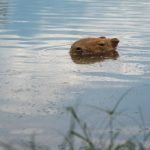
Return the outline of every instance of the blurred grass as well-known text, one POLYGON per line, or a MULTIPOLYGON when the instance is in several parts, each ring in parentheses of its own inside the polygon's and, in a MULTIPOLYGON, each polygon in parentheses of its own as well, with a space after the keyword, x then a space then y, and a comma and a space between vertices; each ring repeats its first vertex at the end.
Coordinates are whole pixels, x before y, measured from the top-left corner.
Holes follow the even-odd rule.
MULTIPOLYGON (((106 115, 106 120, 108 124, 105 126, 104 130, 108 130, 107 134, 106 132, 99 133, 97 130, 98 137, 100 138, 95 138, 95 133, 96 132, 91 129, 89 124, 82 118, 77 108, 70 106, 65 109, 69 113, 70 117, 70 124, 67 132, 64 137, 64 139, 60 145, 59 144, 58 150, 150 150, 150 140, 149 142, 150 135, 150 131, 145 130, 147 129, 144 117, 142 111, 141 107, 138 110, 140 116, 139 116, 141 123, 137 125, 139 129, 140 132, 136 135, 133 136, 132 134, 127 136, 126 137, 123 141, 120 141, 120 138, 123 134, 122 130, 115 130, 114 126, 116 125, 116 117, 121 116, 125 115, 121 112, 117 111, 118 108, 120 104, 126 96, 131 90, 132 89, 129 89, 122 95, 121 96, 116 103, 113 108, 109 109, 99 108, 101 107, 95 106, 91 106, 90 105, 91 109, 98 110, 98 112, 103 113, 106 115)), ((15 146, 11 144, 4 142, 0 142, 0 150, 49 150, 51 149, 45 146, 39 146, 39 143, 36 143, 36 135, 32 135, 30 140, 31 141, 25 144, 20 144, 19 146, 15 146)), ((135 118, 131 118, 133 117, 127 115, 127 117, 129 117, 137 122, 135 118)), ((96 119, 99 120, 99 118, 96 119)))
MULTIPOLYGON (((121 113, 123 112, 118 112, 117 110, 120 104, 126 96, 132 89, 129 89, 121 96, 112 109, 107 109, 101 108, 97 106, 89 106, 93 108, 91 109, 97 109, 100 113, 104 113, 107 115, 106 119, 107 117, 108 126, 105 127, 105 130, 109 131, 107 136, 105 132, 99 133, 99 139, 95 140, 95 139, 92 135, 94 131, 92 131, 92 130, 84 120, 78 113, 74 107, 67 107, 67 110, 71 116, 71 119, 70 128, 65 139, 67 139, 64 148, 66 150, 75 150, 79 149, 86 150, 149 150, 150 148, 150 147, 146 146, 146 143, 149 143, 150 146, 150 141, 148 141, 150 137, 150 131, 148 132, 145 130, 146 126, 143 114, 141 108, 139 108, 140 119, 141 121, 141 125, 137 125, 139 126, 139 134, 135 136, 130 135, 120 142, 118 142, 120 138, 123 134, 120 130, 115 130, 114 128, 114 124, 117 117, 120 116, 125 115, 121 113)), ((132 116, 127 116, 134 120, 136 120, 137 119, 130 117, 132 116)), ((98 117, 97 120, 99 119, 98 117)))

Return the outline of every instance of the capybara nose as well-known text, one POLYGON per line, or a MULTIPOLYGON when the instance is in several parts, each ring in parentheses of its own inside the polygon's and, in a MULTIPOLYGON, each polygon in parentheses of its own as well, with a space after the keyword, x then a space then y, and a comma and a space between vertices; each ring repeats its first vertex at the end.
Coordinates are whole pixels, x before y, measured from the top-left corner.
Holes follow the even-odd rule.
POLYGON ((82 48, 81 47, 77 47, 76 50, 77 52, 81 52, 82 50, 82 48))
POLYGON ((81 47, 76 47, 76 53, 80 55, 81 55, 83 51, 81 47))

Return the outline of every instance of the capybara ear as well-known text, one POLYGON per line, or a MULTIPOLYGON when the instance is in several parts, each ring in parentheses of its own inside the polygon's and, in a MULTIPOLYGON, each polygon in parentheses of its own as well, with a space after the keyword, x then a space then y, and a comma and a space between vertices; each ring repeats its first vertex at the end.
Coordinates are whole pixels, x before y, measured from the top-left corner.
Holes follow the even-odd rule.
POLYGON ((116 48, 119 42, 120 41, 116 38, 112 38, 111 41, 113 48, 116 48))

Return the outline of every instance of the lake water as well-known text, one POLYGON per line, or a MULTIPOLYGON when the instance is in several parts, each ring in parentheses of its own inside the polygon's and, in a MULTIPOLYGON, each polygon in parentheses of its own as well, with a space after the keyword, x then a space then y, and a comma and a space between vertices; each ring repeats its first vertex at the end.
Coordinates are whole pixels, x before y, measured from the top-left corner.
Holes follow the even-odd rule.
MULTIPOLYGON (((106 1, 98 0, 22 0, 1 0, 0 3, 0 140, 15 143, 18 139, 28 139, 32 133, 36 133, 37 139, 42 144, 50 145, 53 147, 57 147, 61 140, 61 136, 57 134, 56 130, 63 131, 67 129, 67 121, 65 116, 63 119, 64 107, 76 104, 80 105, 83 115, 88 109, 85 105, 91 105, 98 106, 102 108, 112 108, 124 92, 131 89, 120 104, 118 108, 122 111, 138 118, 139 114, 137 110, 141 109, 144 117, 146 126, 149 128, 150 122, 150 64, 150 47, 149 43, 150 39, 150 1, 146 0, 141 1, 135 0, 122 1, 118 0, 114 1, 110 0, 106 1), (100 36, 115 37, 120 40, 118 49, 120 56, 117 60, 106 60, 102 62, 98 62, 89 64, 75 64, 72 60, 69 54, 69 48, 74 41, 84 37, 91 37, 100 36)), ((132 125, 131 130, 135 127, 132 125)))

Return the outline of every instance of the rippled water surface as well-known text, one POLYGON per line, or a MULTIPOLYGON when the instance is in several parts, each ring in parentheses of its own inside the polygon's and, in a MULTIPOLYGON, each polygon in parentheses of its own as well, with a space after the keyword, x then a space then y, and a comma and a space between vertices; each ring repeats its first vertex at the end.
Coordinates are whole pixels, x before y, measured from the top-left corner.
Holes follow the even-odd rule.
MULTIPOLYGON (((0 0, 0 134, 0 140, 4 140, 11 141, 22 136, 28 139, 34 131, 37 135, 40 142, 52 145, 57 145, 60 137, 55 134, 53 129, 63 130, 66 129, 66 120, 62 118, 63 108, 71 104, 90 105, 97 105, 103 108, 111 108, 125 91, 131 88, 130 92, 126 96, 119 107, 121 110, 131 114, 136 114, 139 108, 142 110, 146 123, 149 127, 150 121, 149 116, 150 112, 150 48, 149 44, 150 38, 150 20, 149 16, 150 10, 150 2, 146 0, 141 1, 133 0, 122 1, 118 0, 114 1, 110 0, 107 1, 95 0, 20 0, 0 0), (120 40, 118 49, 120 56, 117 60, 108 60, 91 64, 75 64, 72 60, 68 53, 70 46, 74 41, 84 37, 89 37, 91 36, 100 36, 115 37, 120 40)), ((82 111, 86 110, 86 107, 83 107, 82 111)))

